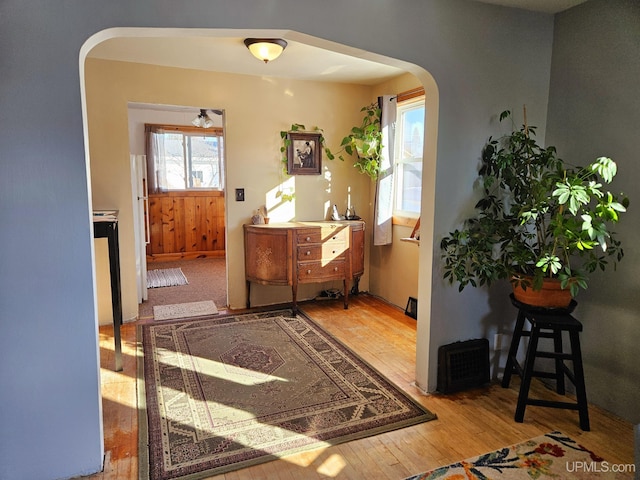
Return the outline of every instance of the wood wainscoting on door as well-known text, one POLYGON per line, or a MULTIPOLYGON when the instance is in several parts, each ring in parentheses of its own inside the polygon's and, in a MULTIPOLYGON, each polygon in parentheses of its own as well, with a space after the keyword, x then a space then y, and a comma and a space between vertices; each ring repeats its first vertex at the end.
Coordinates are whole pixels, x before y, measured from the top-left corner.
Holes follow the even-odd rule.
POLYGON ((224 192, 211 190, 199 191, 174 191, 158 194, 149 194, 149 218, 150 242, 147 246, 147 255, 149 260, 166 260, 184 258, 193 258, 211 256, 225 256, 225 199, 224 192))

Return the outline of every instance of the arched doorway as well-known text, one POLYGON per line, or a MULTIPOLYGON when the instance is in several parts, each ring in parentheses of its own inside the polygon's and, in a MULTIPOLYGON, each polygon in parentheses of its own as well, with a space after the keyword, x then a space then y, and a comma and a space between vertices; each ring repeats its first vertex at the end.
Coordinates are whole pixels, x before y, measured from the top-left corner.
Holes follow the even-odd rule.
MULTIPOLYGON (((272 36, 286 38, 292 46, 296 44, 301 48, 297 51, 291 48, 287 53, 296 63, 297 68, 286 70, 284 65, 274 73, 298 78, 313 65, 316 69, 321 65, 326 79, 334 78, 338 81, 345 81, 343 75, 350 71, 350 62, 357 62, 357 70, 362 71, 364 65, 382 69, 386 67, 413 74, 424 87, 427 94, 426 109, 422 202, 421 236, 420 255, 418 332, 416 350, 416 382, 424 391, 428 388, 431 287, 432 243, 438 114, 438 91, 434 78, 419 66, 291 31, 259 31, 260 36, 272 36), (306 49, 325 52, 328 64, 322 65, 318 55, 310 55, 306 49)), ((111 59, 117 61, 125 59, 125 52, 139 50, 144 55, 181 42, 201 52, 207 42, 207 52, 215 52, 218 56, 213 64, 220 67, 225 60, 239 69, 243 66, 239 55, 231 53, 242 38, 256 36, 257 32, 249 30, 210 30, 127 28, 115 28, 100 32, 87 40, 81 51, 81 61, 84 66, 94 50, 107 42, 116 42, 111 59), (211 48, 210 42, 216 42, 217 48, 211 48)), ((123 238, 121 242, 123 261, 123 285, 136 283, 131 271, 126 268, 133 255, 134 246, 132 228, 132 219, 124 217, 122 226, 123 238)), ((90 136, 87 119, 92 113, 87 107, 86 99, 88 83, 84 68, 81 77, 85 122, 85 137, 90 136)), ((153 98, 123 98, 120 108, 124 109, 127 101, 141 101, 153 103, 153 98)), ((238 222, 236 209, 227 207, 227 218, 232 222, 238 222)), ((215 100, 193 99, 191 103, 195 105, 210 104, 220 106, 215 100)), ((229 277, 230 288, 242 282, 241 275, 229 277)), ((125 187, 132 182, 123 181, 123 199, 132 197, 125 187)), ((161 62, 150 54, 146 61, 151 64, 161 62)), ((241 255, 236 251, 230 253, 229 263, 241 255)), ((153 94, 153 84, 149 84, 149 95, 153 94)), ((91 155, 87 151, 87 158, 90 163, 91 155)), ((94 194, 101 189, 93 188, 94 194)), ((252 63, 256 60, 247 56, 252 63)))

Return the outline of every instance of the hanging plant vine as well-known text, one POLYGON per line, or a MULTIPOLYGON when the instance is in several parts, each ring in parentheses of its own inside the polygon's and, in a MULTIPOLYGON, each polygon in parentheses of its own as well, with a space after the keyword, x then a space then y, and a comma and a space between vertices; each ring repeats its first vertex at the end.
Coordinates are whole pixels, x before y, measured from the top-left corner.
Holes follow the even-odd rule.
MULTIPOLYGON (((343 138, 338 154, 344 152, 352 157, 355 155, 354 165, 362 173, 367 175, 372 179, 377 179, 381 168, 382 140, 381 121, 381 109, 376 101, 360 109, 365 114, 360 125, 353 127, 348 135, 343 138)), ((287 153, 292 141, 287 134, 293 132, 310 132, 319 133, 319 144, 327 159, 334 160, 337 156, 325 145, 324 130, 316 126, 309 130, 303 124, 293 123, 289 130, 280 132, 282 143, 280 148, 282 172, 288 177, 288 160, 287 153)), ((295 194, 287 194, 280 191, 275 195, 285 201, 292 200, 295 194)), ((339 159, 345 161, 344 157, 340 154, 339 159)))
MULTIPOLYGON (((381 109, 376 101, 362 108, 360 112, 366 112, 360 125, 352 128, 349 134, 342 141, 341 146, 346 153, 353 156, 355 154, 357 158, 353 164, 364 174, 375 180, 380 172, 381 166, 382 142, 381 117, 381 109)), ((340 160, 344 160, 341 156, 340 160)))

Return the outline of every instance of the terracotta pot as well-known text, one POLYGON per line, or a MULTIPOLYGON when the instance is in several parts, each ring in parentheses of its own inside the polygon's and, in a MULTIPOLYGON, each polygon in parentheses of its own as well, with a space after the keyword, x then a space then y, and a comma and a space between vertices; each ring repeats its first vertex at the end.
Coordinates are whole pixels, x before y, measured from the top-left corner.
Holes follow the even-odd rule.
MULTIPOLYGON (((512 282, 514 298, 524 304, 540 307, 551 308, 566 308, 571 304, 572 297, 569 289, 562 289, 560 280, 556 279, 546 278, 543 282, 542 290, 534 290, 532 286, 528 286, 525 290, 518 284, 512 282)), ((528 282, 532 285, 532 279, 528 282)))

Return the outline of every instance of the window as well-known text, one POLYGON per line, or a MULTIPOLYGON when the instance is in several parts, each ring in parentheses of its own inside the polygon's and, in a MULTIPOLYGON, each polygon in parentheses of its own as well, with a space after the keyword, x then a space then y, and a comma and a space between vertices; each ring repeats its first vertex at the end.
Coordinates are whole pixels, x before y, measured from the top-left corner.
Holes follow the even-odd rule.
POLYGON ((395 202, 394 210, 397 216, 416 217, 420 215, 422 175, 422 160, 424 140, 424 130, 425 108, 424 96, 400 102, 400 97, 397 109, 395 152, 395 202))
POLYGON ((171 190, 208 189, 222 190, 224 185, 223 173, 224 169, 224 145, 222 129, 218 128, 207 129, 177 126, 146 125, 148 138, 147 147, 147 159, 149 164, 150 186, 154 192, 171 190))

